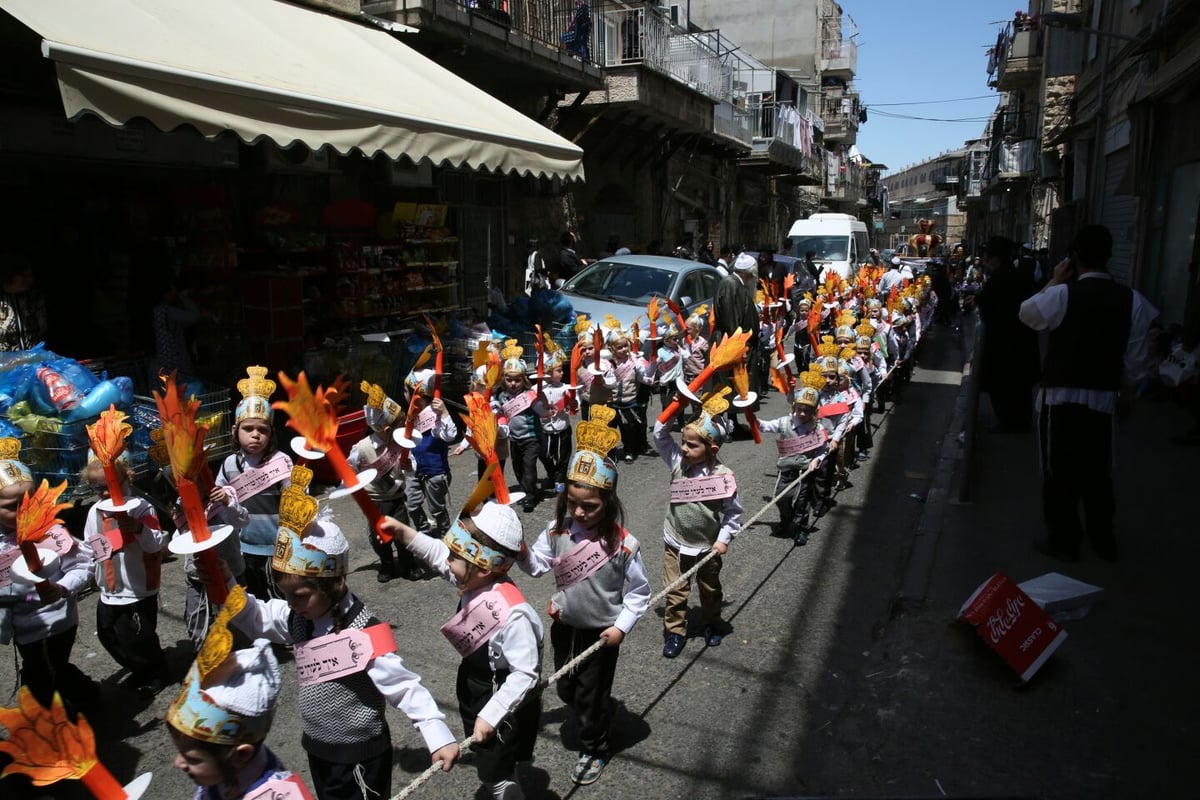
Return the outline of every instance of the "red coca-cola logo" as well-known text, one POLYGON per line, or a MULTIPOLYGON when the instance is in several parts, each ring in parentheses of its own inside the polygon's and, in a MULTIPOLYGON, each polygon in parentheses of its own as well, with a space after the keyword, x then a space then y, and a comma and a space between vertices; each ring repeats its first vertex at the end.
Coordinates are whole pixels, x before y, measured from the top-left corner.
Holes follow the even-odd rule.
POLYGON ((78 397, 71 397, 76 393, 73 386, 64 379, 60 374, 48 367, 44 366, 38 369, 36 374, 39 380, 45 385, 52 403, 56 407, 62 410, 67 410, 77 405, 78 397))
POLYGON ((999 607, 988 617, 987 624, 990 640, 994 643, 999 642, 1005 635, 1011 631, 1021 614, 1021 610, 1024 606, 1023 595, 1009 596, 1003 606, 999 607))

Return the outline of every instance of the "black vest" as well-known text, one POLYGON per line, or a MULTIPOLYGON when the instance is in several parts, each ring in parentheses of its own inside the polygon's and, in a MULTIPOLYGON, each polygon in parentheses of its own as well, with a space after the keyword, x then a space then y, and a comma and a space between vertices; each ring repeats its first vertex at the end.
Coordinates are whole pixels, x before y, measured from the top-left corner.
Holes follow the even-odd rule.
POLYGON ((1067 311, 1060 325, 1051 331, 1043 371, 1042 383, 1046 387, 1112 391, 1119 391, 1123 369, 1123 361, 1131 329, 1133 297, 1132 290, 1106 278, 1084 278, 1067 284, 1067 311))

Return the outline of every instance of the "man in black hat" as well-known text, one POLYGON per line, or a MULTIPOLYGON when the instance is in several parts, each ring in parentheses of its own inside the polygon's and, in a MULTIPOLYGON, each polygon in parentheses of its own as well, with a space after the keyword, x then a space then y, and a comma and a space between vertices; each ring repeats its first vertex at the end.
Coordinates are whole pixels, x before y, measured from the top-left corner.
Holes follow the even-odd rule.
POLYGON ((1071 247, 1071 255, 1057 265, 1046 287, 1020 305, 1020 320, 1032 330, 1050 332, 1038 395, 1040 456, 1043 479, 1043 511, 1049 537, 1037 549, 1066 561, 1078 561, 1084 530, 1096 555, 1109 561, 1116 558, 1114 521, 1115 507, 1111 470, 1114 415, 1123 381, 1134 381, 1142 377, 1150 349, 1149 328, 1158 311, 1138 292, 1115 282, 1106 267, 1112 251, 1112 238, 1106 226, 1091 225, 1081 228, 1071 247), (1078 515, 1082 502, 1084 521, 1078 515))
POLYGON ((986 279, 974 302, 985 325, 980 352, 976 354, 976 368, 981 370, 981 388, 988 393, 997 423, 992 432, 1024 432, 1030 430, 1033 416, 1032 389, 1038 375, 1038 347, 1036 333, 1022 323, 1018 315, 1021 303, 1033 294, 1034 289, 1031 279, 1018 270, 1013 261, 1014 251, 1012 240, 994 235, 987 242, 983 264, 986 279))

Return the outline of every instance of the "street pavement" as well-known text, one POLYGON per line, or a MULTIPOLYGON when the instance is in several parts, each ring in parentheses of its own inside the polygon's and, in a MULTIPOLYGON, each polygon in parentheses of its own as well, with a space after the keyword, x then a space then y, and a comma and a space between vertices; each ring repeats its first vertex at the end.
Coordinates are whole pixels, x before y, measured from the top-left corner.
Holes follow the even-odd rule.
MULTIPOLYGON (((620 704, 613 737, 618 752, 598 783, 578 788, 568 779, 578 746, 574 725, 552 690, 547 691, 535 759, 518 771, 530 798, 979 797, 1174 797, 1197 705, 1176 640, 1188 627, 1182 587, 1196 547, 1182 483, 1196 452, 1161 444, 1181 417, 1165 404, 1141 409, 1121 427, 1120 445, 1121 561, 1059 565, 1031 550, 1038 531, 1038 485, 1032 436, 981 436, 975 455, 970 503, 956 503, 963 463, 957 440, 965 406, 962 382, 966 338, 955 328, 938 326, 926 339, 913 378, 898 402, 876 417, 876 447, 804 548, 773 535, 774 509, 736 539, 724 567, 725 616, 734 630, 718 648, 705 648, 694 617, 691 638, 679 659, 662 658, 661 604, 652 608, 624 642, 613 691, 620 704), (956 615, 972 590, 1000 568, 1018 581, 1055 569, 1106 588, 1106 597, 1086 618, 1065 623, 1070 638, 1025 687, 956 615)), ((333 501, 336 517, 353 541, 350 586, 380 617, 393 623, 401 655, 422 677, 461 737, 453 691, 458 658, 436 629, 455 611, 455 592, 441 581, 377 583, 360 513, 350 500, 333 501)), ((102 709, 94 718, 102 761, 123 781, 154 770, 151 797, 188 797, 191 783, 170 765, 174 752, 161 721, 177 685, 147 703, 136 698, 94 636, 95 594, 83 598, 75 662, 102 683, 102 709)), ((662 462, 646 456, 619 470, 628 528, 639 538, 655 594, 662 588, 661 522, 669 478, 662 462)), ((774 447, 768 436, 760 447, 741 440, 726 444, 721 456, 736 472, 747 519, 774 489, 774 447)), ((182 624, 182 565, 178 560, 165 568, 160 633, 177 678, 192 658, 182 624)), ((285 682, 269 744, 289 766, 308 777, 295 708, 295 674, 284 660, 285 682)), ((428 757, 408 720, 388 712, 397 754, 393 795, 427 765, 428 757)), ((468 757, 448 775, 437 775, 415 794, 427 798, 484 797, 468 757)), ((74 785, 21 791, 6 780, 3 797, 86 798, 74 785)), ((460 504, 473 483, 474 459, 468 453, 454 462, 453 501, 460 504)), ((544 609, 554 583, 516 573, 515 580, 536 608, 544 609)), ((524 517, 529 542, 553 515, 551 500, 524 517)), ((759 416, 786 414, 782 396, 771 393, 759 416)), ((14 686, 13 662, 0 658, 0 686, 14 686)), ((544 676, 552 672, 547 644, 544 676)))

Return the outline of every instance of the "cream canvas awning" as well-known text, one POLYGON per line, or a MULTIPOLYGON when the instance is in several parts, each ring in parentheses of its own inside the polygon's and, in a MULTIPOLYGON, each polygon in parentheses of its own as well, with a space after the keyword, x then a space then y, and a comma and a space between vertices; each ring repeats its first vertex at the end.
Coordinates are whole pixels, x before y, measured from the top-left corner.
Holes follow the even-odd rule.
POLYGON ((298 141, 315 150, 327 144, 343 154, 356 148, 370 157, 380 152, 392 157, 526 175, 583 179, 581 149, 408 47, 384 31, 276 0, 0 0, 0 7, 43 37, 42 53, 54 61, 67 118, 91 111, 115 126, 142 116, 165 132, 187 124, 209 137, 229 129, 248 143, 265 136, 284 148, 298 141))

